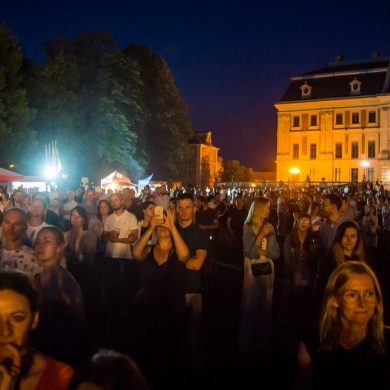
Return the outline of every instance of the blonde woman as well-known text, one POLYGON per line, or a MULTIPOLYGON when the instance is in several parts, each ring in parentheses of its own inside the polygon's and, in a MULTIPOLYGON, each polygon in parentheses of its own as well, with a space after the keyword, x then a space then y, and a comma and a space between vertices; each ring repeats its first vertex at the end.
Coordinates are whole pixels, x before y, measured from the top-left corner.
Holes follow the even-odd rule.
POLYGON ((298 350, 295 389, 328 389, 332 388, 343 389, 389 389, 390 379, 390 367, 389 356, 385 339, 385 328, 383 318, 383 301, 380 286, 375 274, 366 263, 359 261, 347 261, 338 266, 331 274, 326 286, 319 325, 319 329, 307 330, 302 332, 302 339, 298 350))
POLYGON ((239 337, 238 343, 240 351, 245 355, 253 352, 265 357, 270 351, 273 287, 275 273, 274 268, 273 260, 278 258, 280 254, 280 250, 272 224, 267 221, 270 211, 270 203, 269 199, 260 197, 254 199, 251 205, 246 219, 244 224, 243 235, 244 255, 245 253, 244 266, 244 274, 241 309, 241 315, 239 337), (269 269, 269 274, 255 275, 252 269, 256 267, 256 264, 269 269))

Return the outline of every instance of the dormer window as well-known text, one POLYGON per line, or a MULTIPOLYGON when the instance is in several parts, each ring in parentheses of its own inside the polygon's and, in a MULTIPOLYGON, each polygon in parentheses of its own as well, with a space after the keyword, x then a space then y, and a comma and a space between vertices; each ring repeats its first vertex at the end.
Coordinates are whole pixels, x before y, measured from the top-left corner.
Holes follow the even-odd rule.
POLYGON ((361 93, 361 85, 362 83, 355 78, 352 82, 349 83, 349 84, 351 88, 350 95, 360 95, 361 93))
POLYGON ((302 93, 301 97, 302 99, 306 99, 311 98, 311 95, 312 87, 305 82, 305 84, 300 87, 302 93))

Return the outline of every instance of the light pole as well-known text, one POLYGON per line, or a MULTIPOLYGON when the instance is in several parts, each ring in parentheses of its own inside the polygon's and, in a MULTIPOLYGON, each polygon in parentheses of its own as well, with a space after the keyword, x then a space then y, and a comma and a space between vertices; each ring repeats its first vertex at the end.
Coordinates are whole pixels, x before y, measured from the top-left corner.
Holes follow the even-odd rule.
POLYGON ((292 179, 294 183, 294 188, 297 184, 298 180, 298 176, 300 172, 300 170, 298 168, 294 167, 289 170, 291 171, 289 171, 292 176, 292 179))
POLYGON ((369 166, 369 162, 365 160, 364 160, 359 164, 362 166, 363 170, 363 180, 361 181, 365 182, 368 177, 368 172, 366 172, 369 166))

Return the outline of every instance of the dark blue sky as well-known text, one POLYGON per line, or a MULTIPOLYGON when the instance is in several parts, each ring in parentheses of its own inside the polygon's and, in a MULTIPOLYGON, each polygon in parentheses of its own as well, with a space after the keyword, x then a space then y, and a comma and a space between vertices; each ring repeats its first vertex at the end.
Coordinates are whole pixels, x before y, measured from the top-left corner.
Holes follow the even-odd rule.
POLYGON ((326 62, 334 62, 336 55, 343 54, 345 61, 370 59, 372 51, 379 51, 382 58, 390 55, 389 41, 390 33, 390 4, 388 0, 355 1, 298 1, 284 0, 269 2, 256 0, 250 1, 199 1, 104 0, 37 0, 33 1, 14 0, 2 2, 0 19, 17 36, 26 56, 39 63, 45 58, 43 43, 56 34, 72 40, 76 32, 95 30, 110 32, 121 49, 131 42, 149 46, 165 58, 183 98, 189 108, 191 121, 197 131, 212 131, 214 144, 220 148, 220 155, 226 160, 237 159, 243 165, 259 170, 275 159, 276 145, 276 112, 274 105, 282 96, 292 76, 323 67, 326 62))

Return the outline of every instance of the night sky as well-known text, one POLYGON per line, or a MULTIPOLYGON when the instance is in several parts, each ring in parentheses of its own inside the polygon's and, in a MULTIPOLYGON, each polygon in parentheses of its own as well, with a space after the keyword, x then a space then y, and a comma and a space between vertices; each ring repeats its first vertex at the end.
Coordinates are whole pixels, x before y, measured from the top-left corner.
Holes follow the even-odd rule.
POLYGON ((321 68, 327 63, 333 63, 338 54, 343 54, 345 62, 371 59, 372 52, 379 51, 382 59, 390 56, 390 0, 352 1, 293 1, 289 0, 271 1, 199 1, 101 0, 34 0, 3 0, 0 10, 0 19, 17 37, 26 57, 40 64, 46 56, 42 44, 56 34, 72 40, 76 32, 96 30, 110 32, 121 50, 130 42, 149 46, 164 57, 175 79, 176 84, 187 106, 195 131, 212 131, 213 144, 220 148, 220 155, 226 160, 239 160, 242 165, 260 170, 276 159, 276 111, 273 104, 280 100, 292 76, 321 68))

